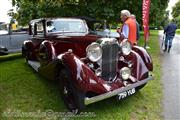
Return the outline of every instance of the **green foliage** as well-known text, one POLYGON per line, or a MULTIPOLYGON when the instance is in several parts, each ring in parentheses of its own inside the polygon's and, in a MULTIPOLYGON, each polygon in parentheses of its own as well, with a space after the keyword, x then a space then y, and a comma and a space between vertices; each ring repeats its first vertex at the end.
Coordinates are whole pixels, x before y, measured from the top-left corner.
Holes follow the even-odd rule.
POLYGON ((177 29, 176 31, 177 32, 175 33, 180 35, 180 29, 177 29))
MULTIPOLYGON (((20 24, 24 25, 25 24, 26 24, 32 19, 43 17, 51 17, 72 16, 88 16, 93 17, 97 19, 105 19, 109 22, 112 23, 116 23, 116 24, 120 22, 120 11, 123 9, 128 9, 131 13, 136 15, 137 20, 141 25, 142 23, 142 0, 133 0, 129 1, 125 0, 110 0, 112 1, 106 0, 56 0, 12 0, 13 5, 16 5, 17 7, 18 16, 16 18, 20 24)), ((164 19, 165 10, 167 6, 167 4, 169 0, 151 0, 150 19, 150 24, 156 26, 154 25, 158 26, 162 24, 164 19)))
POLYGON ((172 14, 174 19, 177 23, 178 28, 180 28, 180 13, 179 15, 180 11, 180 1, 178 2, 177 2, 175 6, 173 8, 172 14))
POLYGON ((178 2, 177 2, 173 8, 172 14, 174 18, 178 17, 180 12, 180 1, 178 2))
POLYGON ((150 25, 158 27, 159 26, 163 26, 167 23, 168 17, 168 11, 165 11, 167 7, 169 0, 151 0, 150 16, 150 25))

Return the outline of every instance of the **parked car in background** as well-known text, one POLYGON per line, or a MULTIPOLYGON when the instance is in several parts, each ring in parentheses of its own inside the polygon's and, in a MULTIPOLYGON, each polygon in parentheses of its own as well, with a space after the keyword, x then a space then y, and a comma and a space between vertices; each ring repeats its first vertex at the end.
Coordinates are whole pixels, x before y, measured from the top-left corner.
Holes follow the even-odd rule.
POLYGON ((59 80, 60 93, 67 107, 71 111, 78 111, 82 110, 85 106, 90 104, 116 95, 119 100, 133 94, 140 89, 145 86, 148 81, 152 79, 150 73, 153 69, 153 65, 152 60, 150 56, 144 48, 136 46, 132 46, 128 40, 123 38, 122 36, 115 32, 114 33, 107 29, 104 25, 103 21, 98 21, 93 19, 76 17, 77 18, 45 18, 32 20, 29 24, 29 34, 31 35, 31 39, 24 41, 22 48, 22 53, 25 58, 27 63, 35 70, 40 74, 46 78, 50 80, 59 80))
POLYGON ((1 45, 0 46, 0 55, 7 55, 8 53, 8 49, 5 47, 1 45))
POLYGON ((8 31, 6 30, 0 30, 0 35, 7 35, 8 33, 8 31))
MULTIPOLYGON (((5 22, 0 22, 0 40, 2 35, 7 35, 8 33, 7 28, 7 24, 3 23, 5 22)), ((7 52, 8 50, 6 47, 0 44, 0 55, 5 55, 9 53, 7 52)))
POLYGON ((3 22, 0 22, 0 35, 4 35, 8 34, 8 25, 3 22))

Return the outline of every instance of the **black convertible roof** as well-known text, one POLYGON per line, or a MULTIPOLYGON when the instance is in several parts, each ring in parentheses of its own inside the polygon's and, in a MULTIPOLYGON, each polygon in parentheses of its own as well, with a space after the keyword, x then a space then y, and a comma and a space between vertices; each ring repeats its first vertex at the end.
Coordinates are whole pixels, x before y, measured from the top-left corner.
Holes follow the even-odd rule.
POLYGON ((84 20, 88 22, 102 22, 104 20, 98 20, 92 17, 84 16, 77 16, 74 18, 79 18, 84 20))
POLYGON ((87 23, 102 22, 104 21, 102 20, 96 20, 95 18, 86 16, 75 16, 73 17, 62 17, 48 18, 44 18, 34 19, 30 21, 30 23, 39 22, 43 20, 54 19, 62 18, 66 18, 79 19, 85 20, 87 23))

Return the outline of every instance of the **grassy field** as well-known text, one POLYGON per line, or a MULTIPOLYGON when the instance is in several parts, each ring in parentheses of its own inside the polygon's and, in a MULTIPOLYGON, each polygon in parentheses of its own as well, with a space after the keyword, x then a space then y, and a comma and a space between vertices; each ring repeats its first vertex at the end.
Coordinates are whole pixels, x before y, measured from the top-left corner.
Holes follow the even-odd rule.
POLYGON ((175 33, 180 35, 180 29, 177 29, 176 31, 177 32, 175 33))
POLYGON ((22 54, 20 53, 11 53, 13 54, 9 54, 0 56, 0 62, 10 60, 16 59, 22 57, 22 54))
MULTIPOLYGON (((0 120, 8 120, 6 119, 12 120, 16 119, 21 120, 27 119, 32 120, 39 120, 52 119, 52 114, 50 114, 52 111, 57 112, 61 114, 67 111, 67 110, 63 103, 59 94, 59 90, 56 82, 49 81, 43 78, 36 73, 26 64, 24 59, 17 59, 0 63, 0 120), (37 114, 46 112, 50 113, 45 117, 44 113, 40 118, 36 117, 31 118, 27 117, 28 118, 11 118, 9 115, 9 118, 5 117, 8 112, 15 113, 13 114, 20 113, 25 115, 30 112, 37 114)), ((153 74, 156 80, 151 81, 140 91, 135 94, 124 99, 120 101, 118 101, 114 98, 107 99, 103 101, 92 104, 86 107, 84 114, 89 115, 89 117, 85 116, 68 118, 62 117, 56 119, 78 119, 82 120, 87 119, 92 119, 91 113, 95 114, 94 120, 100 120, 98 119, 105 120, 161 120, 162 118, 161 114, 162 110, 161 102, 162 98, 162 86, 160 81, 161 69, 160 64, 159 49, 157 31, 151 31, 151 36, 148 45, 152 48, 148 50, 152 56, 154 64, 154 70, 153 74)), ((142 37, 139 44, 143 45, 142 37)))

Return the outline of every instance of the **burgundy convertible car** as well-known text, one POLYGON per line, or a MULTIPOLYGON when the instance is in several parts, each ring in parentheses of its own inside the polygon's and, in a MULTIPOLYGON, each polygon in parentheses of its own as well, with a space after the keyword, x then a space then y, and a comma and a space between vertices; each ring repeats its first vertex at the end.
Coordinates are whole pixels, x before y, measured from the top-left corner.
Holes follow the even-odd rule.
POLYGON ((152 59, 145 49, 141 47, 136 46, 132 46, 128 40, 123 38, 119 33, 109 31, 101 21, 97 21, 92 19, 80 18, 44 18, 42 19, 36 19, 31 21, 29 25, 29 33, 31 37, 30 40, 26 40, 23 44, 22 49, 22 53, 25 58, 27 63, 35 70, 43 76, 48 79, 53 80, 58 80, 62 97, 69 110, 79 110, 83 109, 87 105, 108 98, 115 96, 119 99, 121 99, 133 94, 140 89, 145 86, 148 81, 152 79, 150 73, 153 69, 152 59))

